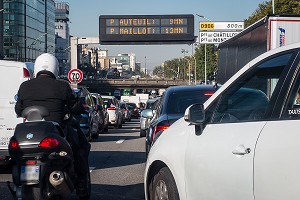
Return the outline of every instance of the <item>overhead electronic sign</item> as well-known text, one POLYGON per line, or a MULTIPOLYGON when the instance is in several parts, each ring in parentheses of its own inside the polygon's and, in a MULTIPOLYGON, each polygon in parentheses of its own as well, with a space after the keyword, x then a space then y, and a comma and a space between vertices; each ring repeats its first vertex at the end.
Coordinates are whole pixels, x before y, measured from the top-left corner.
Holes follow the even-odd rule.
POLYGON ((99 17, 99 36, 100 44, 157 44, 180 43, 185 43, 189 44, 195 42, 194 29, 194 15, 127 15, 123 16, 119 15, 114 16, 110 15, 103 15, 99 17))

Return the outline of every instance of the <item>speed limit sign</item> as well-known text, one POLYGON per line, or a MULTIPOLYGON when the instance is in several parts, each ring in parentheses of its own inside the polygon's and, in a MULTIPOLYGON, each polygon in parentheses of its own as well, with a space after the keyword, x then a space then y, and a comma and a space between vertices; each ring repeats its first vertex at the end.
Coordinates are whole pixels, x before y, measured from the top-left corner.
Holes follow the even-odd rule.
POLYGON ((82 81, 83 77, 83 72, 81 70, 77 69, 73 69, 69 71, 68 74, 68 80, 72 83, 80 83, 82 81))

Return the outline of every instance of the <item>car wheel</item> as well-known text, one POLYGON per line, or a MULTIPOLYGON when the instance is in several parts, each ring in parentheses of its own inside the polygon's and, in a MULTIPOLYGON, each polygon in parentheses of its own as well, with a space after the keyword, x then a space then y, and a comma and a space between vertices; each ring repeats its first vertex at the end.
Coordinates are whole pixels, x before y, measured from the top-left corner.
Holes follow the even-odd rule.
POLYGON ((146 135, 146 130, 142 130, 141 128, 140 133, 140 137, 145 137, 146 135))
POLYGON ((150 199, 151 200, 158 200, 156 199, 163 200, 168 200, 172 199, 173 200, 179 200, 179 196, 176 184, 173 176, 169 169, 166 167, 162 167, 158 172, 153 178, 151 181, 149 189, 150 199))

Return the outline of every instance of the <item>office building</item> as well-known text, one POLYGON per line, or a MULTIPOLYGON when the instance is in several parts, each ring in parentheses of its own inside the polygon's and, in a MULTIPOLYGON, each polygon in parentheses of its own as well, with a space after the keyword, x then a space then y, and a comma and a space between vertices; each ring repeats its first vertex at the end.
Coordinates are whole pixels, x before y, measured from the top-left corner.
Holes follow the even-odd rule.
POLYGON ((34 61, 36 57, 45 52, 48 52, 49 48, 55 47, 55 4, 54 0, 20 0, 16 1, 6 0, 0 0, 0 40, 0 55, 1 59, 23 61, 34 61))
POLYGON ((67 74, 70 69, 70 41, 69 20, 69 7, 68 3, 64 2, 56 2, 55 5, 55 40, 56 38, 55 55, 59 61, 60 73, 62 75, 67 75, 67 74))

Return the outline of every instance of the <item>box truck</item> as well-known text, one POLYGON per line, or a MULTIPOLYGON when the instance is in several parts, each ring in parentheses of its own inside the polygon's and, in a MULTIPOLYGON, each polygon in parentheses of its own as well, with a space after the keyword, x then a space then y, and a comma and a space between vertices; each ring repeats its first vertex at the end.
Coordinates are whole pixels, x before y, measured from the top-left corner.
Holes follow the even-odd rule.
POLYGON ((222 43, 219 44, 218 49, 218 67, 216 77, 217 82, 223 84, 233 75, 246 64, 253 59, 265 52, 282 46, 298 42, 300 41, 300 15, 268 15, 263 18, 247 28, 238 34, 222 43))
POLYGON ((10 61, 0 60, 0 89, 1 93, 0 98, 0 165, 7 164, 9 163, 8 144, 10 139, 14 132, 15 128, 17 124, 23 122, 23 118, 17 118, 14 108, 17 100, 17 94, 20 84, 25 81, 33 77, 33 70, 34 64, 29 62, 25 63, 21 62, 10 61))

